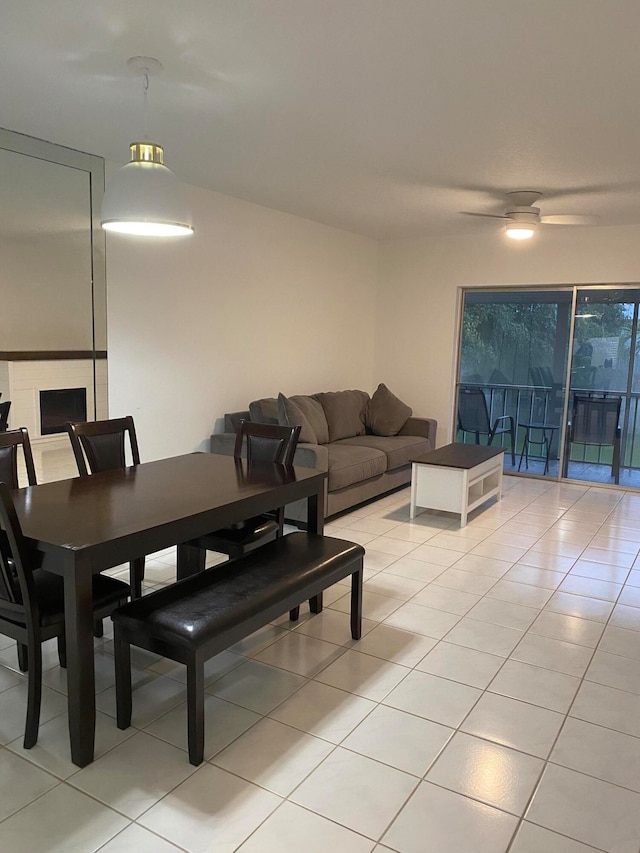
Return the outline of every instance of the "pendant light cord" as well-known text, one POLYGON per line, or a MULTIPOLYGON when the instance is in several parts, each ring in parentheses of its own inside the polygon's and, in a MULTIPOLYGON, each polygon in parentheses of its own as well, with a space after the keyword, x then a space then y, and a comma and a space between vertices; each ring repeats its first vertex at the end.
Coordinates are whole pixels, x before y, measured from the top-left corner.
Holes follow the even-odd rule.
POLYGON ((149 80, 149 74, 146 70, 143 75, 143 137, 144 141, 148 141, 148 131, 147 112, 148 102, 149 80))

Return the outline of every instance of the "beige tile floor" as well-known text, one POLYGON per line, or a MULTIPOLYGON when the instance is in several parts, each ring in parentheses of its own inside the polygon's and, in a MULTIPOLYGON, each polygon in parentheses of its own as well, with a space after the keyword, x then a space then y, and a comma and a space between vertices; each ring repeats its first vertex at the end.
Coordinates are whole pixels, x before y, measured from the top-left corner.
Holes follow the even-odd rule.
MULTIPOLYGON (((284 617, 208 663, 206 762, 196 769, 187 762, 184 672, 180 666, 143 652, 134 654, 134 725, 124 733, 116 728, 110 636, 96 642, 97 708, 96 762, 81 771, 70 763, 66 727, 65 679, 52 648, 46 650, 41 728, 38 746, 27 752, 21 746, 26 680, 16 670, 15 649, 0 638, 0 851, 84 851, 162 853, 175 850, 256 853, 311 851, 430 853, 639 853, 640 833, 640 494, 506 477, 503 501, 475 514, 463 531, 453 515, 426 513, 409 522, 407 489, 329 523, 327 533, 363 543, 367 551, 363 639, 354 644, 348 630, 348 586, 340 583, 326 592, 324 613, 311 617, 306 611, 293 628, 284 617)), ((51 479, 74 472, 67 448, 55 444, 35 451, 40 478, 51 479)), ((175 555, 170 549, 148 558, 147 589, 170 583, 175 573, 175 555)))

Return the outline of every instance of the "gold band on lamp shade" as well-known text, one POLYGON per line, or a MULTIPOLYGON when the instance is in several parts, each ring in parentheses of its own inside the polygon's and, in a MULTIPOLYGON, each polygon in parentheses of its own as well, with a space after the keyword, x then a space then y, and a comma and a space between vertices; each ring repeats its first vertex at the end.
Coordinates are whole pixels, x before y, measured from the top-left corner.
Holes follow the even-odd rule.
POLYGON ((192 234, 193 230, 185 189, 172 171, 165 166, 162 146, 147 142, 135 142, 130 145, 130 162, 119 169, 107 185, 103 199, 101 225, 107 230, 143 236, 178 236, 192 234))

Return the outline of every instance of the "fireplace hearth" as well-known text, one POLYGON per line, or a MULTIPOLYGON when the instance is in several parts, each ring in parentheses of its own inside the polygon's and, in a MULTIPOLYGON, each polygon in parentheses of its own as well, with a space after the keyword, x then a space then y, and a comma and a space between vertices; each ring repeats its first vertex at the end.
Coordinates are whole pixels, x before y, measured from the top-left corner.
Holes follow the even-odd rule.
POLYGON ((68 421, 87 421, 87 391, 85 387, 80 388, 74 388, 47 390, 40 390, 39 394, 40 400, 40 426, 41 436, 65 432, 68 421))

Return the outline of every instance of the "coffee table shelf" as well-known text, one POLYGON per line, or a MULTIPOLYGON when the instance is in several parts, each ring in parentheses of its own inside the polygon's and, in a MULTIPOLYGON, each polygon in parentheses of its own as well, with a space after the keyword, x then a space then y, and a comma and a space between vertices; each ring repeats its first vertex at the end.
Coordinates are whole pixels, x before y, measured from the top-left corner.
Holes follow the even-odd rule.
POLYGON ((501 498, 504 448, 500 448, 454 443, 438 449, 414 461, 412 467, 410 518, 414 519, 417 507, 460 513, 462 527, 466 526, 468 513, 495 497, 501 498))

